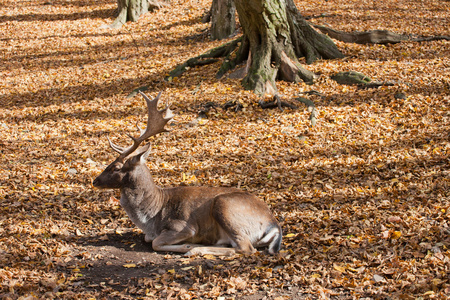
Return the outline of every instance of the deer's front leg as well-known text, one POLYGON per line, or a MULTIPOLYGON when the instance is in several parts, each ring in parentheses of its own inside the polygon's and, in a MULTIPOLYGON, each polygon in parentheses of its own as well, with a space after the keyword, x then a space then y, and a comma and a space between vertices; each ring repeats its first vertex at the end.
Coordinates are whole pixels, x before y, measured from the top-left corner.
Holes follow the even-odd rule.
POLYGON ((144 239, 146 243, 151 243, 154 239, 154 237, 150 235, 146 234, 144 239))
POLYGON ((163 251, 174 252, 185 253, 196 247, 200 245, 192 244, 178 244, 192 237, 195 233, 191 230, 186 229, 179 232, 172 230, 163 230, 159 236, 155 238, 152 242, 152 246, 155 251, 163 251))

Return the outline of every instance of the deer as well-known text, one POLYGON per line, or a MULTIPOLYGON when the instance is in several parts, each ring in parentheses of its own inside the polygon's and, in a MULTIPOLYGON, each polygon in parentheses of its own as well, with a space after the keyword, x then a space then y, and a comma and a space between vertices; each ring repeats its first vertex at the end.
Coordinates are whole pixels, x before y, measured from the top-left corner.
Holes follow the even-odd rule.
POLYGON ((158 102, 161 96, 161 92, 152 100, 140 91, 147 104, 147 125, 144 130, 136 124, 140 134, 137 138, 127 134, 132 140, 132 145, 126 148, 115 144, 108 138, 109 146, 120 155, 92 182, 94 187, 102 189, 120 189, 120 203, 132 222, 145 233, 145 242, 150 243, 154 251, 182 253, 186 256, 202 255, 231 256, 237 254, 249 255, 256 252, 258 248, 267 247, 269 254, 274 255, 280 251, 282 239, 282 229, 266 203, 247 191, 231 187, 190 186, 160 187, 156 185, 146 162, 151 150, 150 143, 140 146, 144 141, 160 133, 169 131, 164 127, 174 116, 168 105, 162 110, 158 110, 158 102))

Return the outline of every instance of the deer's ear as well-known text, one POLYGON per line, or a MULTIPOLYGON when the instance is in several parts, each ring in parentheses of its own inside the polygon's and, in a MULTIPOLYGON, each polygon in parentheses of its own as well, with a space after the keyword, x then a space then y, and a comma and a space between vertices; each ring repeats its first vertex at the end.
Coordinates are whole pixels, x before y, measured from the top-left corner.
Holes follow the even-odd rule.
POLYGON ((138 157, 141 163, 145 163, 150 153, 151 149, 150 144, 146 144, 146 145, 142 147, 138 150, 140 152, 135 156, 138 157))

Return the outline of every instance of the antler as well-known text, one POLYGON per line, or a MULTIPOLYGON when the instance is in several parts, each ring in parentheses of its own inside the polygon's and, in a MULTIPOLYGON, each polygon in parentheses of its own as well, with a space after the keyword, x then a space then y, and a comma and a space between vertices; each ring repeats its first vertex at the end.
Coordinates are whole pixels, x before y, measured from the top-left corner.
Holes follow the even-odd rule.
POLYGON ((135 151, 143 141, 150 137, 162 132, 167 132, 168 130, 164 128, 168 121, 173 118, 174 115, 167 105, 164 109, 160 110, 156 109, 161 95, 161 91, 152 101, 143 93, 140 90, 139 92, 144 98, 147 104, 148 114, 147 125, 146 129, 142 129, 136 124, 137 127, 140 132, 140 136, 136 138, 128 134, 128 135, 133 141, 133 145, 127 148, 122 147, 114 144, 108 138, 111 148, 120 154, 118 159, 122 160, 135 151))

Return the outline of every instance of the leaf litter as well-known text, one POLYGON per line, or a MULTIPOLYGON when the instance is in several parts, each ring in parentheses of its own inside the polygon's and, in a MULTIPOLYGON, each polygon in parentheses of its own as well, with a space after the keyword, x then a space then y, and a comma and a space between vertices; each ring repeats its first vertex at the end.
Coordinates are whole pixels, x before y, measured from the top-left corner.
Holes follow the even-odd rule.
MULTIPOLYGON (((0 39, 1 54, 0 109, 0 266, 1 296, 6 299, 61 298, 178 299, 345 299, 364 298, 443 299, 450 294, 449 108, 450 104, 450 49, 448 41, 386 45, 359 45, 336 42, 347 57, 343 60, 321 61, 305 67, 321 75, 314 85, 279 82, 277 86, 283 100, 290 101, 312 89, 320 93, 307 96, 316 106, 317 124, 312 128, 307 108, 283 111, 259 109, 257 96, 242 89, 237 79, 214 79, 219 63, 190 69, 181 77, 166 83, 163 78, 177 65, 223 43, 206 38, 209 25, 199 22, 210 4, 205 1, 177 1, 117 30, 99 29, 102 25, 112 22, 116 3, 112 1, 36 1, 5 1, 1 6, 0 39), (157 183, 164 186, 184 184, 189 185, 233 186, 255 193, 270 205, 284 230, 283 248, 279 256, 268 256, 264 251, 252 256, 185 258, 177 254, 153 252, 121 208, 116 191, 99 191, 92 188, 91 182, 114 157, 107 144, 106 136, 121 144, 128 142, 125 136, 144 115, 143 102, 139 97, 126 98, 134 89, 147 85, 150 96, 162 90, 177 115, 171 126, 172 132, 152 139, 152 158, 149 163, 157 183), (331 75, 352 69, 378 81, 393 81, 398 85, 365 90, 338 84, 330 79, 331 75), (210 101, 219 104, 207 112, 206 118, 198 118, 200 109, 210 101), (221 109, 226 102, 238 100, 243 110, 221 109)), ((424 35, 443 35, 450 26, 447 14, 450 5, 444 1, 386 1, 382 3, 334 1, 296 1, 305 16, 322 16, 311 21, 344 31, 386 30, 424 35)))

